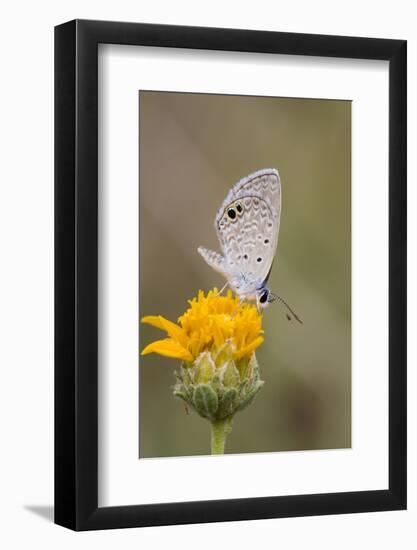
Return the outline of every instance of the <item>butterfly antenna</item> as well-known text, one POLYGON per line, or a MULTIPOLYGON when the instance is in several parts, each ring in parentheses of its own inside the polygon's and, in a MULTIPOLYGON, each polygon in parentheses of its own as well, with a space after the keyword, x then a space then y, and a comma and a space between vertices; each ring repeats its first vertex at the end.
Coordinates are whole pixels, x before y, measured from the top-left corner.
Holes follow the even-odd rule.
MULTIPOLYGON (((284 299, 280 296, 274 293, 271 293, 273 299, 278 299, 288 310, 295 319, 301 324, 303 324, 303 322, 292 309, 284 299)), ((286 315, 288 320, 291 320, 291 316, 287 313, 286 315)))

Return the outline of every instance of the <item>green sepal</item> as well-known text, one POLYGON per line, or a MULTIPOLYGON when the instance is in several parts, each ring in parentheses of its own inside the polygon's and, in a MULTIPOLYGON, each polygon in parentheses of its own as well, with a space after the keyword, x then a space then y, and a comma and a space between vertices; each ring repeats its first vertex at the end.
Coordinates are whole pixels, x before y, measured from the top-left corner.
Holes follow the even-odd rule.
POLYGON ((259 378, 259 368, 255 353, 252 353, 250 359, 245 362, 241 367, 240 373, 241 373, 242 378, 250 379, 255 375, 257 374, 259 378))
POLYGON ((202 416, 208 418, 215 418, 216 412, 218 408, 218 399, 217 395, 213 389, 209 385, 205 384, 200 384, 194 389, 193 400, 193 404, 197 412, 202 416))
POLYGON ((235 401, 238 394, 237 390, 234 388, 228 388, 224 393, 221 399, 220 398, 217 414, 216 416, 219 418, 224 418, 233 414, 235 410, 236 406, 235 401))
POLYGON ((229 342, 226 342, 219 350, 216 355, 215 360, 215 364, 217 368, 221 368, 223 365, 229 361, 233 360, 233 348, 229 342))
POLYGON ((181 366, 175 373, 176 383, 173 387, 174 395, 188 404, 196 413, 212 422, 220 421, 229 417, 233 417, 236 412, 244 409, 253 401, 263 384, 260 378, 259 367, 254 353, 249 357, 234 361, 232 354, 232 348, 230 344, 226 344, 215 356, 212 352, 202 352, 192 365, 183 362, 181 366))
POLYGON ((182 379, 183 382, 186 386, 193 383, 193 381, 191 375, 191 369, 188 369, 183 366, 182 366, 180 375, 182 379))
POLYGON ((195 383, 200 384, 204 384, 210 381, 215 373, 216 369, 215 363, 211 357, 210 353, 207 352, 200 354, 195 363, 194 369, 195 369, 194 379, 195 383))
POLYGON ((240 381, 240 377, 239 373, 233 361, 229 361, 222 370, 223 378, 222 380, 225 387, 235 387, 239 385, 240 381))
POLYGON ((218 396, 222 395, 223 391, 223 386, 219 369, 216 369, 216 372, 215 372, 211 381, 210 384, 212 388, 218 395, 218 396))
POLYGON ((178 390, 174 390, 174 396, 175 396, 187 402, 188 402, 188 398, 186 393, 183 392, 178 390))
POLYGON ((252 403, 252 402, 264 383, 265 382, 258 380, 254 385, 248 392, 248 393, 240 398, 239 403, 237 410, 242 410, 252 403))

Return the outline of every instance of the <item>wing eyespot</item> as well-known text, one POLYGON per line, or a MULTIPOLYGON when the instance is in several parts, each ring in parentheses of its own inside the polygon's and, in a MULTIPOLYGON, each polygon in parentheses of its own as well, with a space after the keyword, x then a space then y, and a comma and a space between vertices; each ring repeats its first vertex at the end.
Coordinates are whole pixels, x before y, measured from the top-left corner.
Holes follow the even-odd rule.
POLYGON ((262 262, 262 258, 260 257, 258 257, 257 260, 258 263, 262 262))
POLYGON ((269 243, 269 239, 265 239, 264 242, 265 245, 269 243))
POLYGON ((236 218, 236 212, 234 208, 230 208, 227 210, 227 214, 230 219, 233 220, 236 218))

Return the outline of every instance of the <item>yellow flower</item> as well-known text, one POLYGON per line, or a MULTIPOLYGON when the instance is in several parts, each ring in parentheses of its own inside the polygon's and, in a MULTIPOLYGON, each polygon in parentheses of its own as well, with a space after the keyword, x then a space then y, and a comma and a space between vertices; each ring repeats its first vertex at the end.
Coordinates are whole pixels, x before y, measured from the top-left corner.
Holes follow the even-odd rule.
POLYGON ((255 349, 261 345, 263 341, 262 318, 254 305, 241 302, 237 296, 233 297, 230 290, 226 296, 220 296, 216 287, 205 296, 203 291, 198 291, 198 297, 188 301, 190 307, 178 320, 178 325, 160 316, 144 316, 141 321, 163 330, 167 333, 168 338, 156 341, 145 347, 141 354, 157 353, 164 356, 180 359, 186 362, 192 362, 204 351, 217 352, 227 343, 232 347, 234 359, 240 359, 250 356, 255 349))

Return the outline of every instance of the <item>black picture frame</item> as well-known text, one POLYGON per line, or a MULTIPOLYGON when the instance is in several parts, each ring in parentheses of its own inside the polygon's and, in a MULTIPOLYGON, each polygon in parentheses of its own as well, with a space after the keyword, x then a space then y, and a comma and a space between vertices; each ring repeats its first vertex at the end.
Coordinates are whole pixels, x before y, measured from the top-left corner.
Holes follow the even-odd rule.
POLYGON ((406 41, 212 28, 205 28, 97 21, 74 20, 55 27, 55 523, 76 530, 86 530, 270 518, 406 509, 406 41), (110 507, 98 507, 98 313, 98 43, 150 46, 380 60, 389 60, 389 489, 383 490, 254 498, 110 507))

